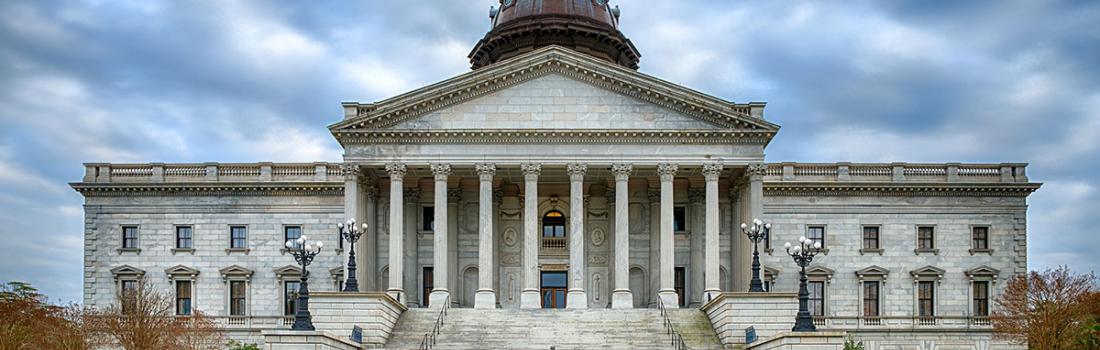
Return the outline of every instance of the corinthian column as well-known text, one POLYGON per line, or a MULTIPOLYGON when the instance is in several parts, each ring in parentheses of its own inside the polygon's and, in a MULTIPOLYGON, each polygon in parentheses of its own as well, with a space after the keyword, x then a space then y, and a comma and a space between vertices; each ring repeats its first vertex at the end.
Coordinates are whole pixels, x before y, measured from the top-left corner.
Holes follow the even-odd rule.
POLYGON ((433 173, 435 182, 434 193, 434 225, 433 229, 434 241, 433 259, 434 263, 433 274, 434 278, 433 283, 434 287, 429 298, 429 306, 435 308, 441 308, 449 301, 448 276, 449 272, 448 263, 448 236, 447 179, 451 172, 450 164, 432 164, 431 169, 433 173))
POLYGON ((525 163, 521 165, 525 180, 524 227, 523 281, 524 286, 521 296, 521 308, 528 309, 541 308, 541 300, 539 290, 538 261, 539 243, 538 216, 538 178, 541 172, 541 164, 535 163, 525 163))
POLYGON ((673 285, 674 273, 674 263, 673 192, 673 179, 678 168, 676 164, 663 163, 658 165, 658 172, 660 179, 660 254, 660 276, 658 296, 661 300, 665 308, 679 308, 678 297, 673 285))
MULTIPOLYGON (((361 172, 358 165, 345 163, 341 165, 340 169, 345 182, 344 193, 344 215, 343 220, 355 220, 355 222, 362 223, 367 222, 359 215, 361 202, 360 181, 361 172)), ((349 256, 348 263, 345 267, 345 280, 343 290, 358 292, 359 288, 358 282, 360 277, 357 268, 359 261, 353 257, 349 256)), ((349 242, 349 255, 353 252, 355 247, 349 242)), ((342 243, 343 239, 343 235, 338 235, 337 239, 342 241, 337 243, 342 243)), ((364 255, 367 253, 360 249, 360 254, 364 255)), ((336 246, 343 246, 342 244, 336 246)))
POLYGON ((585 237, 584 233, 585 209, 583 182, 587 169, 587 164, 568 164, 567 169, 570 179, 570 236, 569 240, 570 250, 570 280, 566 308, 588 308, 585 286, 586 275, 585 268, 585 237))
POLYGON ((493 278, 496 267, 494 263, 493 214, 493 198, 492 181, 497 169, 494 164, 475 164, 479 177, 479 239, 478 243, 479 277, 479 288, 475 295, 474 307, 478 309, 491 309, 496 307, 496 294, 493 288, 493 278))
POLYGON ((629 286, 629 211, 628 194, 629 190, 628 181, 633 166, 629 164, 614 164, 611 169, 615 179, 615 252, 614 261, 615 269, 614 290, 612 296, 612 308, 621 309, 633 308, 633 296, 629 286))
POLYGON ((388 294, 404 305, 408 302, 403 287, 404 258, 403 236, 403 179, 406 173, 406 166, 402 163, 392 163, 385 166, 390 178, 390 197, 389 206, 390 210, 389 221, 389 259, 388 294))
POLYGON ((720 279, 719 272, 719 244, 718 180, 723 168, 722 163, 710 163, 703 166, 703 172, 705 179, 705 247, 704 264, 705 268, 704 279, 704 303, 708 302, 721 292, 719 284, 720 279))

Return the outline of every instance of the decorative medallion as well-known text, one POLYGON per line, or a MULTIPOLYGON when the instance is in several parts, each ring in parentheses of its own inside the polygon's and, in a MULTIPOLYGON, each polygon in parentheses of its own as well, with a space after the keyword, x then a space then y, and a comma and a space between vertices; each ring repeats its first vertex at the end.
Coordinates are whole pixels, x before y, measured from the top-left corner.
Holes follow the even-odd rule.
POLYGON ((510 247, 515 245, 517 242, 517 232, 513 228, 509 228, 504 231, 502 238, 505 245, 510 247))
POLYGON ((592 231, 591 236, 592 244, 597 247, 602 246, 605 241, 605 235, 602 229, 597 228, 592 231))

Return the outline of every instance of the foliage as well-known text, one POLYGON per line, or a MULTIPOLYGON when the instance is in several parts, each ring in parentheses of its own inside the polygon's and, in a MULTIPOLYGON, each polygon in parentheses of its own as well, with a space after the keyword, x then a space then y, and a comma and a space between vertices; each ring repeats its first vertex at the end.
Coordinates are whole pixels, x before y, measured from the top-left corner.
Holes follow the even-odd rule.
POLYGON ((246 343, 240 342, 236 340, 230 340, 228 344, 230 350, 261 350, 257 344, 251 343, 246 343))
POLYGON ((0 349, 41 349, 82 350, 90 348, 83 333, 83 324, 79 307, 72 305, 65 307, 51 305, 46 302, 46 298, 28 283, 13 281, 0 286, 0 349))
POLYGON ((866 350, 865 344, 861 341, 857 341, 850 336, 846 338, 843 349, 846 350, 866 350))
POLYGON ((997 307, 992 317, 992 322, 996 336, 1022 344, 1026 342, 1031 349, 1044 350, 1099 349, 1095 344, 1096 330, 1091 328, 1100 316, 1100 300, 1098 296, 1097 279, 1093 273, 1083 274, 1072 273, 1065 265, 1056 269, 1039 272, 1035 271, 1012 278, 1007 284, 1004 291, 994 299, 997 307))
POLYGON ((164 349, 192 350, 223 349, 225 345, 224 332, 208 317, 196 311, 192 316, 175 316, 173 299, 167 295, 160 292, 153 286, 140 280, 132 290, 121 291, 118 295, 118 303, 100 311, 88 311, 85 317, 90 325, 95 325, 90 330, 96 343, 120 347, 127 350, 164 349))

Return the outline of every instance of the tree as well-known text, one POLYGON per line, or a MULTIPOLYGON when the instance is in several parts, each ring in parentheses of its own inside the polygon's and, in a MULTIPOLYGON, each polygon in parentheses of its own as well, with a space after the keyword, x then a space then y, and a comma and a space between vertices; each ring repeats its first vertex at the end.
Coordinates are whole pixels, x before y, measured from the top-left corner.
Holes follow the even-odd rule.
POLYGON ((82 312, 78 306, 72 305, 65 307, 47 304, 46 298, 28 283, 13 281, 0 286, 0 349, 38 349, 83 350, 90 348, 83 331, 82 312))
POLYGON ((89 311, 86 319, 93 327, 92 331, 97 344, 120 347, 129 350, 164 349, 197 350, 223 349, 226 343, 223 330, 208 317, 197 311, 191 316, 175 316, 173 299, 158 291, 154 286, 140 280, 133 289, 118 292, 118 303, 99 311, 89 311))
POLYGON ((996 337, 1028 345, 1031 349, 1044 350, 1094 349, 1098 348, 1087 344, 1096 333, 1092 328, 1096 323, 1100 310, 1096 277, 1093 273, 1083 274, 1074 274, 1065 265, 1053 270, 1049 269, 1041 272, 1033 271, 1025 275, 1016 276, 1008 282, 1003 293, 995 298, 996 309, 991 319, 996 337))

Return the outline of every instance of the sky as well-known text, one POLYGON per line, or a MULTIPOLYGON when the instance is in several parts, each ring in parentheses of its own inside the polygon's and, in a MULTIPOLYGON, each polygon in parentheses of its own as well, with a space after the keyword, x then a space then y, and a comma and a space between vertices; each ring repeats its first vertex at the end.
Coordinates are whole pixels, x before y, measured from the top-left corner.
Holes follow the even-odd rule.
MULTIPOLYGON (((351 1, 143 0, 8 0, 0 2, 0 240, 0 281, 27 280, 59 302, 81 300, 83 199, 67 185, 83 177, 83 162, 183 162, 340 161, 341 149, 325 128, 342 117, 341 101, 376 101, 469 71, 467 53, 488 29, 490 0, 351 1)), ((767 149, 769 161, 836 162, 1027 162, 1029 179, 1045 184, 1029 198, 1029 268, 1042 269, 1065 264, 1078 271, 1100 270, 1095 235, 1100 232, 1100 28, 1100 1, 757 1, 621 0, 621 29, 642 53, 640 71, 734 102, 767 101, 766 118, 784 127, 767 149)))

